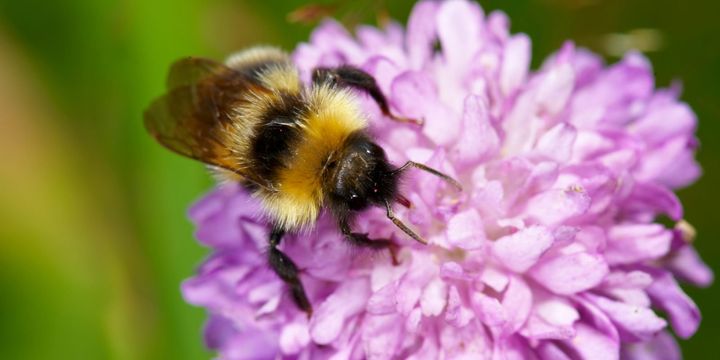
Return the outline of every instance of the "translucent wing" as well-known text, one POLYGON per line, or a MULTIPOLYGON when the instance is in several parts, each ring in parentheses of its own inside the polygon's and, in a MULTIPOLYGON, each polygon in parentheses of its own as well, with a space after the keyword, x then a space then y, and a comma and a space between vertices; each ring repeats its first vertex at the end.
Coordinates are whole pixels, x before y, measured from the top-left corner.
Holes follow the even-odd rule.
POLYGON ((266 182, 243 170, 237 155, 233 153, 231 140, 232 122, 241 120, 230 116, 230 110, 244 100, 243 95, 249 91, 262 92, 269 91, 251 82, 243 75, 221 64, 211 60, 196 58, 186 58, 178 61, 172 67, 167 80, 168 92, 153 102, 144 114, 145 125, 148 131, 156 140, 169 149, 184 156, 195 159, 210 165, 233 171, 259 186, 267 187, 266 182))
POLYGON ((210 59, 195 57, 186 57, 175 62, 171 66, 166 82, 167 90, 169 91, 176 88, 195 85, 205 80, 231 75, 233 70, 223 64, 210 59))

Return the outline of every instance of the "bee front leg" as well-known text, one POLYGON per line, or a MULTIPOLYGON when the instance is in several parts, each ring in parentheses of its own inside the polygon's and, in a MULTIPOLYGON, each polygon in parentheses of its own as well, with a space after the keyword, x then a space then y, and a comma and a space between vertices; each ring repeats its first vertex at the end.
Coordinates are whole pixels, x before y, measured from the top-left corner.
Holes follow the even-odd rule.
POLYGON ((311 317, 313 310, 298 275, 299 271, 294 262, 277 248, 286 231, 277 226, 273 226, 269 240, 270 247, 268 253, 268 258, 270 266, 275 272, 289 287, 294 301, 300 309, 307 313, 308 317, 311 317))
POLYGON ((364 233, 360 233, 352 232, 349 225, 346 220, 340 221, 340 228, 346 240, 353 246, 369 248, 375 250, 389 249, 393 265, 398 265, 399 263, 397 256, 398 248, 396 244, 389 240, 385 239, 371 239, 364 233))
POLYGON ((384 115, 396 121, 413 123, 419 125, 423 124, 421 120, 401 117, 392 114, 389 108, 388 101, 378 86, 374 77, 366 72, 356 67, 348 65, 345 65, 333 68, 320 67, 313 70, 312 79, 314 84, 318 85, 325 84, 329 84, 342 87, 351 87, 365 92, 373 98, 384 115))

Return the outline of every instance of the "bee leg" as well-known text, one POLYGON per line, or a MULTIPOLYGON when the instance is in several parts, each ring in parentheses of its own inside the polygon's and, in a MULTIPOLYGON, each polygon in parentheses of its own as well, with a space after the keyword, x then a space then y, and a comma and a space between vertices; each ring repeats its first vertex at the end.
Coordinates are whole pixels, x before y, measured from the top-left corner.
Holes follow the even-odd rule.
POLYGON ((413 123, 419 125, 423 124, 421 120, 401 117, 392 114, 389 108, 388 101, 378 86, 375 79, 368 73, 356 67, 348 65, 345 65, 333 68, 320 67, 313 70, 312 79, 314 84, 330 84, 342 87, 351 87, 365 92, 373 98, 384 115, 396 121, 413 123))
POLYGON ((307 313, 308 317, 311 317, 313 310, 298 275, 299 271, 294 262, 277 248, 285 232, 284 230, 274 225, 269 238, 270 247, 268 253, 268 258, 270 266, 275 272, 289 287, 294 301, 300 309, 307 313))
POLYGON ((371 239, 364 233, 360 233, 352 232, 347 221, 341 221, 340 228, 345 238, 352 246, 363 247, 375 250, 389 249, 393 265, 398 265, 399 263, 397 256, 398 248, 396 244, 389 240, 385 239, 371 239))

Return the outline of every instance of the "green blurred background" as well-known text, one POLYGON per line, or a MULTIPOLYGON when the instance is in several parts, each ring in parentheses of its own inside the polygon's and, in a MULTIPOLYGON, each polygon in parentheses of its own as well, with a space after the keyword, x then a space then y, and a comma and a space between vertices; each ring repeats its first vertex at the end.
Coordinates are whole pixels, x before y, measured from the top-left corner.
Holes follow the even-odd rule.
MULTIPOLYGON (((239 48, 258 43, 278 44, 289 50, 308 37, 312 25, 288 21, 288 14, 304 4, 298 1, 171 0, 0 0, 0 152, 4 157, 0 171, 0 359, 204 359, 212 355, 202 347, 200 335, 205 311, 183 303, 178 288, 208 252, 195 242, 186 215, 186 207, 213 185, 201 165, 171 154, 153 142, 140 124, 143 108, 162 91, 168 64, 180 56, 199 55, 220 59, 239 48)), ((717 1, 652 1, 551 0, 515 1, 480 1, 486 10, 501 8, 511 16, 513 32, 527 32, 533 40, 534 65, 569 38, 606 56, 610 62, 627 47, 643 48, 653 62, 659 87, 681 78, 685 89, 683 97, 699 115, 701 147, 698 156, 706 174, 696 185, 680 192, 688 219, 699 230, 696 245, 704 258, 717 272, 720 253, 717 204, 720 169, 720 51, 717 1)), ((704 319, 698 335, 682 344, 687 358, 707 358, 720 344, 719 287, 707 289, 686 289, 703 311, 704 319)), ((375 23, 386 15, 405 22, 412 5, 411 1, 353 3, 345 1, 338 13, 347 23, 375 23)))

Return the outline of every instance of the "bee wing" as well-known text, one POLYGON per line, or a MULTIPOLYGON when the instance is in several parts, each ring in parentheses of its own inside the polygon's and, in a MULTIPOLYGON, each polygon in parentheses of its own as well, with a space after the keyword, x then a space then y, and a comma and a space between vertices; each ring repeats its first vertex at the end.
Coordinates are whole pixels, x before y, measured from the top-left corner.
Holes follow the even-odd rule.
POLYGON ((187 57, 179 60, 172 64, 166 80, 166 87, 168 91, 185 86, 193 86, 207 79, 220 77, 231 74, 232 70, 223 64, 216 61, 204 58, 194 57, 187 57))
POLYGON ((177 153, 213 166, 229 170, 262 187, 270 188, 267 182, 242 169, 237 154, 233 153, 231 138, 234 130, 231 117, 229 113, 234 105, 243 100, 243 95, 249 91, 263 92, 268 90, 248 81, 243 75, 221 64, 211 60, 196 58, 186 58, 178 61, 172 66, 168 79, 168 92, 153 102, 144 114, 145 127, 152 136, 165 147, 177 153))

